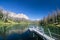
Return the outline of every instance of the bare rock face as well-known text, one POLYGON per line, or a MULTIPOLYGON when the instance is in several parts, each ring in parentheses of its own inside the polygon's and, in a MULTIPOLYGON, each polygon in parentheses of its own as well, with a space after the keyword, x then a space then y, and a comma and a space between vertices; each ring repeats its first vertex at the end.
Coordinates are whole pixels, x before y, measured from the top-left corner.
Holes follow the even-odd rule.
POLYGON ((28 16, 24 15, 26 14, 20 13, 18 14, 11 12, 10 11, 9 16, 14 18, 18 18, 22 19, 23 18, 28 20, 29 19, 28 16))
POLYGON ((16 21, 25 20, 29 20, 29 17, 26 15, 22 13, 17 13, 19 14, 16 13, 4 10, 1 10, 1 11, 3 15, 3 20, 5 18, 10 19, 15 21, 16 19, 16 21))

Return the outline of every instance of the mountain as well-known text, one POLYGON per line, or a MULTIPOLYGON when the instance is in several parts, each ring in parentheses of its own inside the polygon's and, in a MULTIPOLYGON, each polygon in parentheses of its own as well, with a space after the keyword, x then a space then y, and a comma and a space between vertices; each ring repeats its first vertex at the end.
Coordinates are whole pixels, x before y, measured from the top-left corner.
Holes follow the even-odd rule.
POLYGON ((9 19, 15 21, 20 21, 29 20, 29 17, 26 15, 22 13, 17 13, 19 14, 16 13, 4 10, 0 10, 0 13, 1 11, 3 15, 3 19, 9 19))
POLYGON ((17 13, 19 14, 16 13, 4 10, 0 10, 0 23, 2 18, 2 22, 5 23, 3 22, 10 23, 15 23, 28 24, 35 24, 39 21, 37 20, 30 20, 28 16, 22 13, 17 13))
POLYGON ((29 19, 29 17, 22 13, 17 14, 12 12, 11 13, 10 11, 8 16, 14 18, 16 18, 23 19, 23 18, 27 20, 29 19))

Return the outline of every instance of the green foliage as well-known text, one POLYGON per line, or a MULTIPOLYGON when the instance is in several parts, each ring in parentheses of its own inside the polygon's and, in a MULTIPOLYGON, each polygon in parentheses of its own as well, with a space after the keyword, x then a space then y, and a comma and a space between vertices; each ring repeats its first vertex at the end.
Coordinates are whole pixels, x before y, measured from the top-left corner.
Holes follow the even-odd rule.
POLYGON ((0 19, 4 18, 3 17, 3 13, 0 12, 0 19))
POLYGON ((49 13, 48 16, 45 18, 44 16, 43 20, 40 21, 41 26, 43 23, 43 25, 50 24, 60 24, 60 10, 56 11, 54 11, 51 16, 49 13))

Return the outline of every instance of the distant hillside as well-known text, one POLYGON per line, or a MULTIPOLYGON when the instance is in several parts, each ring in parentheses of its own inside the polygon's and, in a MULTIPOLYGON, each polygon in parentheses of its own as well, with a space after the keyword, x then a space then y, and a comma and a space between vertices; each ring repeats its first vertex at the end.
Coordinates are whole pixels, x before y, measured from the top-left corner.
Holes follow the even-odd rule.
POLYGON ((45 17, 41 20, 40 21, 40 25, 46 25, 55 26, 59 26, 60 28, 60 10, 58 8, 57 10, 52 12, 53 13, 49 13, 47 17, 45 17))
POLYGON ((0 20, 5 20, 10 19, 8 20, 18 21, 29 20, 29 17, 22 13, 17 14, 13 12, 9 12, 5 10, 1 9, 0 10, 0 20))
POLYGON ((17 13, 19 14, 12 12, 1 9, 0 10, 0 23, 3 23, 1 24, 6 23, 17 24, 15 23, 24 24, 38 24, 40 22, 36 20, 33 20, 35 21, 28 19, 30 18, 26 15, 22 13, 17 13))

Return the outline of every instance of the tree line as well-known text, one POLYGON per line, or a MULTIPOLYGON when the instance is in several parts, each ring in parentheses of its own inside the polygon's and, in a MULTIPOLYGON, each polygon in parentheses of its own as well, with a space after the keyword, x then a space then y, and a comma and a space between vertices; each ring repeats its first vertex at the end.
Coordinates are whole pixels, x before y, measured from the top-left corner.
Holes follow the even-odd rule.
POLYGON ((53 13, 48 13, 48 16, 47 17, 43 17, 42 21, 41 19, 39 23, 41 24, 39 25, 43 25, 52 24, 57 24, 55 25, 60 24, 60 10, 58 8, 57 10, 52 12, 53 13))
POLYGON ((1 10, 0 8, 0 20, 4 20, 2 21, 7 22, 8 16, 8 12, 4 13, 2 8, 1 10))

